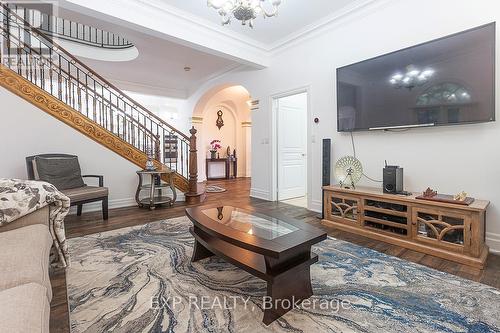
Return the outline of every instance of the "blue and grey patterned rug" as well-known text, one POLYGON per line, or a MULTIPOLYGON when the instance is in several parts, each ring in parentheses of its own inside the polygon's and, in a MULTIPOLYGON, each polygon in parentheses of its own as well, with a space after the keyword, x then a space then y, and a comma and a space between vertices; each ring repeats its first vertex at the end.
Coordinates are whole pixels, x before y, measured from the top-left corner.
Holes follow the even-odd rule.
POLYGON ((68 240, 73 265, 67 271, 72 332, 289 332, 500 332, 500 290, 431 269, 346 242, 330 238, 314 248, 321 258, 311 271, 315 295, 300 307, 294 309, 267 327, 262 324, 262 308, 266 306, 264 282, 217 258, 211 258, 192 264, 190 260, 194 241, 188 232, 189 220, 183 217, 68 240))

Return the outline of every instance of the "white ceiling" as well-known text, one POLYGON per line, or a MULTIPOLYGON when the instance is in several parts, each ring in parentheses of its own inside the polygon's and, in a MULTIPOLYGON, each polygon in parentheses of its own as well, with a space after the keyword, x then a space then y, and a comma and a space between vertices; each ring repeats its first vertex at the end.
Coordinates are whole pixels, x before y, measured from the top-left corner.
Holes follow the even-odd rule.
POLYGON ((307 38, 310 32, 327 25, 341 17, 376 0, 284 0, 280 6, 278 16, 264 19, 260 17, 256 20, 254 29, 241 25, 235 19, 229 26, 221 26, 218 11, 208 7, 206 0, 65 0, 59 2, 61 6, 60 16, 81 23, 119 34, 134 43, 139 51, 139 56, 132 61, 111 63, 104 61, 85 59, 83 61, 103 76, 117 84, 122 89, 171 97, 186 98, 202 84, 207 81, 242 65, 257 68, 263 68, 269 65, 272 54, 275 50, 298 38, 307 38), (193 69, 189 72, 184 71, 185 65, 193 69))
POLYGON ((185 46, 129 28, 65 9, 59 9, 58 16, 91 26, 118 33, 133 43, 139 51, 138 57, 134 60, 122 62, 110 62, 80 57, 80 60, 105 78, 115 83, 122 89, 134 89, 139 92, 181 98, 186 98, 191 90, 195 89, 197 85, 202 83, 215 75, 219 75, 238 66, 237 62, 185 46), (184 71, 185 66, 192 67, 189 72, 184 71))
MULTIPOLYGON (((253 29, 248 26, 242 26, 238 21, 233 19, 230 25, 223 27, 231 31, 264 44, 272 44, 290 36, 348 6, 358 3, 360 1, 354 0, 283 0, 279 8, 279 14, 277 17, 267 18, 258 17, 256 21, 253 29)), ((208 8, 206 0, 158 0, 158 1, 209 21, 216 24, 220 24, 221 20, 216 10, 212 8, 208 8)))

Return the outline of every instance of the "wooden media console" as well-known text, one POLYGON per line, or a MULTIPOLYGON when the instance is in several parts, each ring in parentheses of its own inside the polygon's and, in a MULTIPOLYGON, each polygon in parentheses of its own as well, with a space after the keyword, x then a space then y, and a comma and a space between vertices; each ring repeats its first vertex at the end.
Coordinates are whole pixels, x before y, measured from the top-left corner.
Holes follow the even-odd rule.
POLYGON ((479 268, 484 268, 489 249, 485 244, 485 229, 486 211, 490 201, 476 200, 469 206, 416 199, 416 195, 402 195, 386 194, 380 189, 364 187, 358 187, 354 189, 348 189, 337 186, 324 186, 324 219, 322 223, 339 229, 435 256, 479 268))

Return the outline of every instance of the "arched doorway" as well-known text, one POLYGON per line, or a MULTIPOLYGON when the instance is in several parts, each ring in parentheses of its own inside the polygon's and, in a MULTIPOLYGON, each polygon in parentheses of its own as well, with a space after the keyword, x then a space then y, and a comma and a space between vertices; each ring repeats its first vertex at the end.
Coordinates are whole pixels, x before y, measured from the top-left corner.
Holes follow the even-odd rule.
MULTIPOLYGON (((228 154, 236 153, 237 161, 237 177, 251 177, 251 97, 249 93, 243 86, 226 84, 214 87, 208 90, 198 101, 193 111, 192 120, 192 125, 198 130, 198 166, 199 170, 198 174, 201 181, 206 180, 207 175, 206 164, 206 160, 210 158, 210 142, 214 140, 221 140, 221 148, 217 151, 219 158, 226 158, 228 154), (218 127, 217 123, 218 119, 223 121, 223 125, 218 127)), ((223 168, 218 171, 216 167, 215 172, 224 172, 223 168)))

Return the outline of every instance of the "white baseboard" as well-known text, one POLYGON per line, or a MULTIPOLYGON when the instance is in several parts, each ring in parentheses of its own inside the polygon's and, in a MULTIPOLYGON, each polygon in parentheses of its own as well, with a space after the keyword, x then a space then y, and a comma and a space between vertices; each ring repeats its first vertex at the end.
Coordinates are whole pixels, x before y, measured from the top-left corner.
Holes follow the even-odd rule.
POLYGON ((256 198, 268 201, 271 201, 272 199, 269 191, 258 189, 252 188, 250 191, 250 197, 256 198))
MULTIPOLYGON (((114 199, 108 201, 108 208, 111 209, 127 207, 132 207, 137 206, 137 204, 134 197, 130 198, 114 199)), ((82 210, 84 212, 88 212, 101 211, 102 207, 101 202, 92 203, 84 204, 82 210)), ((185 197, 184 193, 178 193, 176 201, 185 201, 185 197)), ((76 206, 72 206, 70 210, 69 214, 72 215, 76 214, 76 206)))
POLYGON ((322 211, 322 204, 321 200, 312 200, 310 205, 309 210, 319 213, 323 212, 322 211))
POLYGON ((486 243, 489 247, 490 249, 490 253, 500 254, 500 234, 493 233, 487 232, 486 235, 486 243))

